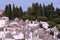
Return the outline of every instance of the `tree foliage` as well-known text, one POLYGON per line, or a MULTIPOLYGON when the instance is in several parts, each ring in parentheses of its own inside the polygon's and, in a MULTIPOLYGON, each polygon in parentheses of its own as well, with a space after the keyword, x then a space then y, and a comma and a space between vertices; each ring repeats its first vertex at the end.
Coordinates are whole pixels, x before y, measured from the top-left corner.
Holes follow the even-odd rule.
POLYGON ((7 4, 3 13, 3 17, 4 16, 10 17, 8 18, 11 19, 11 20, 17 18, 15 17, 26 20, 27 19, 32 20, 36 20, 36 19, 40 21, 40 20, 43 21, 49 21, 53 24, 54 24, 55 21, 56 24, 60 24, 60 20, 59 22, 60 18, 60 9, 58 8, 55 9, 53 6, 53 3, 46 5, 44 4, 42 5, 37 2, 38 3, 32 3, 32 6, 30 7, 28 7, 27 11, 23 11, 22 8, 23 7, 18 7, 20 8, 16 7, 13 3, 13 8, 10 3, 8 6, 7 4), (53 22, 54 23, 52 23, 52 22, 53 22))

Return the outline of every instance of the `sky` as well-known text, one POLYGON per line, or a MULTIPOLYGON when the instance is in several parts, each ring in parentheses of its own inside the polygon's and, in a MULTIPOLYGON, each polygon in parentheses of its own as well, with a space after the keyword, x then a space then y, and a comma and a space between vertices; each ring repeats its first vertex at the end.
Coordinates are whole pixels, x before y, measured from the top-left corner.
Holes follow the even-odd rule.
POLYGON ((0 0, 0 10, 4 10, 6 5, 11 4, 11 5, 16 4, 14 5, 20 7, 21 6, 24 12, 25 11, 26 11, 28 7, 31 7, 32 6, 32 2, 33 3, 39 2, 37 3, 41 4, 39 3, 43 4, 44 3, 46 5, 50 4, 52 2, 54 7, 57 8, 57 7, 60 8, 60 0, 0 0))

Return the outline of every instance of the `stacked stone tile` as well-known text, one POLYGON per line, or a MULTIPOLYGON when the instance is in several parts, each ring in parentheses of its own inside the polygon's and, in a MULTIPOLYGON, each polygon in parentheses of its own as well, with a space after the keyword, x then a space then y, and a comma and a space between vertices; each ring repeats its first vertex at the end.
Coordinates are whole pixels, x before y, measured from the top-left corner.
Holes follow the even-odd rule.
POLYGON ((0 21, 3 20, 5 20, 1 22, 4 22, 5 24, 2 23, 1 27, 0 28, 1 29, 3 30, 0 30, 0 36, 1 34, 0 39, 3 40, 58 40, 57 35, 59 32, 56 27, 56 26, 53 28, 49 28, 49 24, 46 22, 40 21, 39 23, 36 19, 36 21, 32 21, 28 20, 28 19, 24 21, 21 19, 19 21, 19 18, 17 18, 14 20, 9 20, 8 17, 2 17, 1 19, 0 17, 0 21), (50 34, 51 31, 55 34, 53 35, 50 34), (40 24, 42 24, 42 28, 40 28, 40 24), (2 27, 2 25, 3 25, 3 26, 2 27))

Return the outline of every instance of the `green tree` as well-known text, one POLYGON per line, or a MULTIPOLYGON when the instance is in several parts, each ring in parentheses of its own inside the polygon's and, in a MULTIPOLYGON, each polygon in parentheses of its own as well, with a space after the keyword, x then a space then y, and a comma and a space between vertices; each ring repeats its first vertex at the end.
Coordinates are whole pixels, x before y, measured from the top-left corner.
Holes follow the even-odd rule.
POLYGON ((43 12, 42 5, 40 3, 38 10, 37 14, 38 12, 38 16, 43 16, 43 12))
POLYGON ((20 19, 23 15, 23 11, 21 6, 19 9, 19 13, 18 14, 20 19))
POLYGON ((15 19, 16 17, 19 18, 19 14, 18 16, 19 12, 19 8, 17 6, 15 9, 15 19))
POLYGON ((43 11, 42 16, 45 16, 45 5, 43 3, 43 8, 42 9, 43 11))
POLYGON ((11 4, 9 4, 8 11, 8 15, 9 19, 12 19, 12 16, 10 15, 12 15, 11 4))
POLYGON ((3 13, 3 16, 7 16, 8 18, 8 5, 6 5, 5 10, 3 13))
POLYGON ((44 11, 45 9, 45 16, 49 18, 51 20, 52 20, 54 12, 54 10, 53 3, 50 4, 46 6, 45 5, 44 11))
POLYGON ((60 9, 58 8, 56 8, 56 15, 57 13, 59 18, 60 16, 60 9))
POLYGON ((28 14, 32 16, 37 16, 39 7, 38 3, 33 3, 31 8, 30 6, 28 9, 28 14))
POLYGON ((6 4, 5 11, 3 13, 3 15, 9 17, 9 19, 13 19, 12 18, 11 14, 12 16, 11 4, 7 5, 6 4))
POLYGON ((13 4, 12 15, 12 19, 16 18, 15 17, 15 5, 13 4))

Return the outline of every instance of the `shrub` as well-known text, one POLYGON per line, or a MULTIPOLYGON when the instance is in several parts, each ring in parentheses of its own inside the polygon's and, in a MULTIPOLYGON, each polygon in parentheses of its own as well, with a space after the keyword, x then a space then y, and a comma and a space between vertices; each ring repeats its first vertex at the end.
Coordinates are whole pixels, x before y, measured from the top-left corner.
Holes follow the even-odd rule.
POLYGON ((60 24, 58 24, 57 27, 60 32, 60 24))
POLYGON ((47 22, 50 26, 51 28, 55 26, 56 24, 56 23, 51 21, 47 21, 47 22))
POLYGON ((41 16, 37 16, 37 20, 41 21, 39 20, 43 21, 47 21, 49 19, 47 17, 41 16))
POLYGON ((57 36, 60 40, 60 32, 57 36))
POLYGON ((52 20, 58 24, 60 24, 60 18, 56 18, 52 20))

